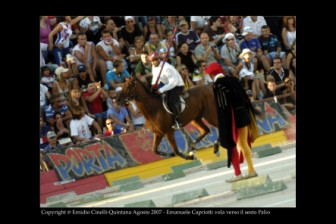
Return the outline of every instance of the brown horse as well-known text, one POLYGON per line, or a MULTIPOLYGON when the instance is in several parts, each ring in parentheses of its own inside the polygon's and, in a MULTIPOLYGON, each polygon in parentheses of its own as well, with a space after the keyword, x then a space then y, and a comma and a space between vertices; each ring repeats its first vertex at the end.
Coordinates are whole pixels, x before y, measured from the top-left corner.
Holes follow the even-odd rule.
MULTIPOLYGON (((163 107, 161 97, 153 94, 148 87, 137 78, 133 78, 128 80, 120 93, 119 93, 118 98, 119 102, 123 102, 134 99, 138 108, 145 118, 147 126, 154 134, 153 152, 162 156, 167 156, 166 153, 160 152, 158 151, 158 147, 163 137, 166 137, 170 144, 174 153, 169 156, 177 155, 185 159, 195 159, 193 153, 190 155, 184 155, 179 151, 175 140, 174 133, 175 130, 171 127, 174 123, 173 115, 167 112, 163 107)), ((210 87, 206 85, 201 86, 197 86, 188 90, 189 96, 185 100, 186 105, 185 110, 180 114, 182 126, 186 126, 190 121, 201 133, 196 140, 193 141, 191 149, 195 150, 196 144, 211 131, 204 123, 201 118, 204 118, 212 125, 216 127, 218 126, 217 116, 213 91, 210 87)), ((214 146, 214 154, 219 152, 218 148, 219 146, 217 141, 214 146)))

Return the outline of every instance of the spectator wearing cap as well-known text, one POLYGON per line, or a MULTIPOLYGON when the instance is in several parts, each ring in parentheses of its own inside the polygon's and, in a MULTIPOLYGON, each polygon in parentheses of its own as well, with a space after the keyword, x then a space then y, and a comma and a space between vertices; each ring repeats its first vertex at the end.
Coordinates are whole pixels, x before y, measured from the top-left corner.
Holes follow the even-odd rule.
POLYGON ((159 39, 163 39, 163 33, 159 24, 156 23, 156 18, 152 16, 148 16, 147 19, 147 24, 144 26, 143 31, 144 37, 146 41, 150 40, 150 34, 157 33, 159 37, 159 39))
POLYGON ((228 68, 231 74, 233 74, 234 73, 239 62, 239 55, 241 52, 241 50, 239 46, 233 33, 227 33, 223 39, 223 43, 225 43, 221 50, 221 56, 223 59, 225 64, 228 68))
POLYGON ((278 37, 270 32, 270 27, 266 25, 262 26, 261 31, 262 35, 258 37, 259 42, 261 46, 263 54, 265 55, 267 60, 268 60, 269 64, 272 64, 273 59, 276 55, 280 57, 282 61, 283 67, 288 68, 286 61, 286 53, 283 51, 281 51, 281 45, 279 40, 278 37))
POLYGON ((210 42, 209 41, 209 37, 207 33, 203 32, 200 37, 201 39, 201 44, 198 45, 195 50, 195 55, 198 60, 204 61, 208 64, 210 64, 212 62, 216 62, 221 59, 221 57, 217 47, 214 43, 210 42))
POLYGON ((125 25, 120 31, 123 39, 128 50, 132 46, 134 46, 135 37, 139 36, 143 36, 143 34, 138 25, 136 24, 135 23, 134 18, 131 16, 125 16, 125 25))
POLYGON ((47 134, 47 136, 49 144, 44 148, 42 152, 43 154, 43 159, 46 163, 49 169, 52 169, 52 164, 49 158, 49 156, 47 156, 47 153, 53 152, 57 150, 57 149, 62 147, 57 141, 56 135, 54 131, 49 131, 47 134))
POLYGON ((87 41, 86 35, 84 33, 80 33, 78 36, 77 40, 78 44, 74 47, 73 52, 74 57, 78 65, 84 64, 87 72, 89 75, 91 81, 95 81, 96 73, 96 69, 100 70, 101 79, 104 83, 104 76, 106 71, 106 67, 104 62, 98 60, 98 56, 96 50, 96 48, 93 42, 87 41))
POLYGON ((248 90, 252 90, 252 99, 255 100, 260 99, 259 95, 261 89, 263 93, 264 94, 266 90, 264 85, 259 78, 258 78, 254 76, 254 72, 256 69, 256 64, 253 59, 251 50, 247 48, 245 48, 239 56, 240 60, 241 59, 233 74, 233 76, 237 78, 238 79, 242 79, 244 89, 247 91, 248 90))
POLYGON ((265 20, 263 16, 248 16, 243 19, 243 30, 246 27, 250 27, 252 29, 252 33, 253 37, 257 38, 258 37, 261 35, 261 27, 265 25, 267 25, 265 20))
POLYGON ((259 65, 261 61, 263 69, 269 72, 271 68, 270 69, 270 65, 266 58, 263 54, 260 43, 259 42, 257 38, 253 38, 253 32, 252 28, 247 26, 243 30, 242 36, 244 36, 244 38, 240 41, 239 45, 241 49, 243 49, 247 48, 251 50, 253 58, 254 56, 257 64, 258 62, 257 67, 261 66, 259 65))
POLYGON ((69 69, 61 66, 55 70, 56 78, 57 79, 53 82, 52 93, 54 95, 58 95, 60 96, 62 101, 66 101, 69 93, 71 91, 72 87, 71 83, 70 83, 69 79, 71 75, 72 71, 71 66, 69 69))
POLYGON ((217 45, 219 52, 220 52, 223 45, 222 39, 223 39, 225 35, 223 27, 222 21, 219 16, 211 16, 209 20, 209 24, 204 30, 204 32, 208 34, 209 38, 209 41, 217 45))
POLYGON ((83 92, 87 91, 86 90, 87 85, 91 82, 90 78, 87 74, 86 70, 85 65, 78 65, 78 69, 79 75, 74 77, 73 85, 73 89, 79 89, 83 92))
MULTIPOLYGON (((105 68, 104 66, 105 73, 103 72, 105 74, 107 73, 105 72, 113 69, 113 61, 116 59, 120 58, 121 52, 119 46, 119 42, 115 39, 112 36, 112 32, 106 29, 101 32, 102 38, 102 40, 98 43, 96 47, 99 58, 99 60, 102 60, 105 64, 105 68)), ((104 74, 104 76, 104 81, 106 78, 104 74)), ((106 83, 105 80, 104 83, 106 83)))
POLYGON ((179 27, 181 31, 177 33, 175 38, 177 46, 180 43, 187 43, 191 52, 194 53, 196 46, 200 43, 200 39, 196 32, 189 30, 189 25, 187 21, 185 20, 181 20, 183 21, 180 21, 179 27))
POLYGON ((73 18, 72 20, 70 16, 66 16, 64 17, 60 17, 60 23, 50 32, 48 36, 49 42, 49 51, 53 51, 54 57, 56 64, 61 65, 61 63, 65 57, 65 55, 69 53, 70 42, 70 38, 73 32, 71 27, 82 19, 85 16, 77 16, 74 20, 73 18), (53 42, 53 36, 57 36, 57 37, 54 44, 53 42))

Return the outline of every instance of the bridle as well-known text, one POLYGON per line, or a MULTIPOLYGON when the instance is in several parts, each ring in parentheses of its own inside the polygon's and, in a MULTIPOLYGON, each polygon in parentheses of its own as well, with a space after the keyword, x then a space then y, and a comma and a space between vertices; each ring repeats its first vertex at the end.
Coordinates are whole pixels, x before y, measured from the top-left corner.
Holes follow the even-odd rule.
MULTIPOLYGON (((142 84, 140 80, 136 77, 133 78, 135 79, 130 80, 128 85, 127 87, 126 94, 126 98, 125 98, 119 102, 123 103, 126 102, 133 100, 137 100, 144 99, 150 97, 152 97, 152 95, 153 94, 149 93, 149 96, 145 96, 141 97, 139 96, 135 96, 135 93, 134 93, 136 86, 139 81, 140 85, 145 85, 143 84, 142 84), (133 97, 129 97, 132 96, 133 94, 133 97)), ((144 86, 147 92, 149 91, 147 87, 144 86)))

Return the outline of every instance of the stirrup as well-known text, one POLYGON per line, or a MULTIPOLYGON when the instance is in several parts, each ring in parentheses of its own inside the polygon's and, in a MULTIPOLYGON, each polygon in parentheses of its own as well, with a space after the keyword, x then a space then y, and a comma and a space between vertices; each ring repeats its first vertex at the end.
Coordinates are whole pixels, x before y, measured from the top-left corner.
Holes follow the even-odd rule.
POLYGON ((177 130, 181 129, 182 125, 180 123, 176 122, 172 127, 173 129, 177 130))

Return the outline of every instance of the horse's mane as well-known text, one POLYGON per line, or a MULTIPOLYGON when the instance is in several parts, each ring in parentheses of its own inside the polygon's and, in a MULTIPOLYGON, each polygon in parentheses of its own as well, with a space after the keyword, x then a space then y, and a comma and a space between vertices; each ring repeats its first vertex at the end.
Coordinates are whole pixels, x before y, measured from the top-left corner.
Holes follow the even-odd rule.
POLYGON ((140 83, 148 94, 151 95, 153 95, 151 91, 148 86, 147 86, 139 79, 137 79, 139 78, 135 76, 134 80, 133 78, 134 82, 140 83))

